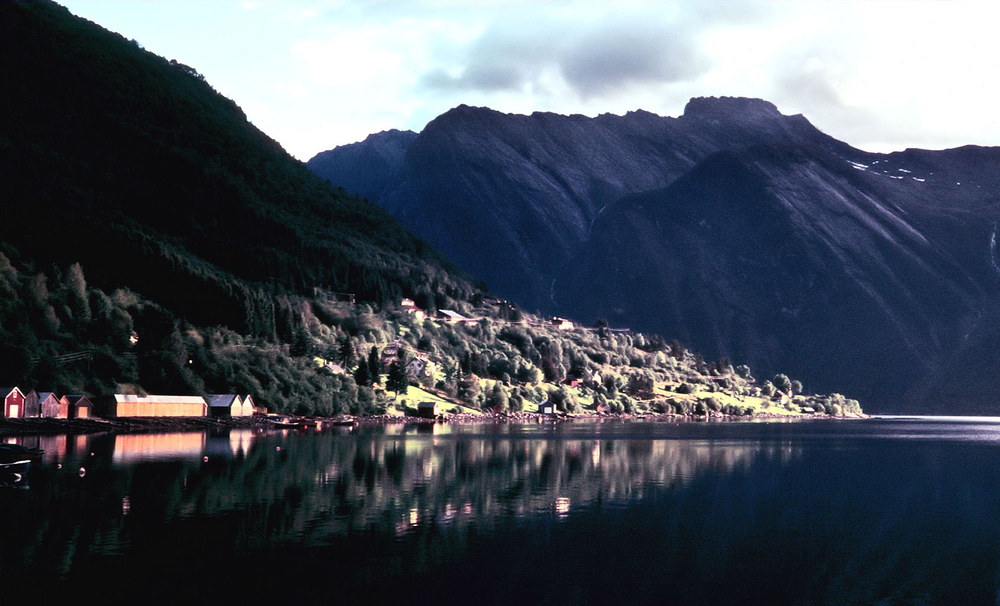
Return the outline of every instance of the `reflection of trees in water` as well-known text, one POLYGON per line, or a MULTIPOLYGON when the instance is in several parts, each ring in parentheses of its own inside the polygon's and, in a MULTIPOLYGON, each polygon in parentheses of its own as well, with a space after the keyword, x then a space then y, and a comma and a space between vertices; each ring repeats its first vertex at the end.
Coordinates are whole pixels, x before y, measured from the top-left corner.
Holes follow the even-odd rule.
MULTIPOLYGON (((357 531, 396 534, 431 525, 463 528, 472 522, 486 530, 497 521, 541 512, 562 516, 579 507, 614 505, 640 499, 651 491, 675 487, 707 472, 724 473, 751 465, 758 456, 780 461, 796 455, 794 451, 773 443, 716 444, 681 440, 624 440, 496 433, 434 425, 423 431, 393 427, 386 431, 332 432, 304 435, 275 433, 258 436, 248 445, 240 443, 231 456, 177 457, 171 460, 149 460, 115 454, 124 442, 111 436, 96 437, 59 462, 51 461, 33 473, 31 488, 0 511, 17 528, 0 537, 0 547, 8 553, 35 553, 33 557, 0 570, 0 580, 21 579, 40 574, 47 580, 67 574, 72 563, 96 557, 124 555, 139 545, 159 545, 165 555, 178 548, 171 543, 186 538, 186 551, 203 542, 218 552, 220 542, 235 553, 251 553, 285 542, 308 544, 357 531), (77 468, 87 468, 82 478, 77 468)), ((157 441, 141 440, 142 449, 157 441)))
POLYGON ((573 507, 624 503, 641 498, 650 491, 674 487, 706 472, 726 473, 749 465, 759 456, 781 461, 796 455, 789 447, 771 443, 718 444, 677 440, 636 440, 549 438, 502 435, 403 432, 394 427, 392 432, 375 432, 340 437, 310 436, 291 441, 279 452, 276 436, 261 442, 248 458, 259 468, 253 500, 276 506, 290 489, 302 497, 298 508, 286 512, 296 520, 291 525, 297 535, 307 529, 321 535, 392 523, 397 532, 418 525, 475 523, 489 526, 496 516, 521 516, 539 512, 565 513, 573 507))
MULTIPOLYGON (((109 572, 140 595, 156 595, 147 582, 172 583, 197 576, 221 561, 253 565, 227 575, 255 591, 260 574, 329 575, 333 569, 352 582, 335 590, 357 598, 388 587, 386 595, 410 595, 415 580, 444 593, 438 601, 449 602, 523 587, 523 601, 559 602, 584 588, 591 603, 648 601, 654 594, 660 603, 987 603, 996 597, 1000 471, 990 461, 993 447, 927 442, 831 442, 736 441, 608 439, 596 434, 460 430, 451 433, 383 432, 261 435, 243 456, 113 464, 114 437, 94 437, 85 457, 63 466, 44 465, 31 476, 31 489, 0 493, 0 513, 9 523, 0 537, 0 583, 35 589, 66 577, 105 591, 109 572), (594 560, 615 573, 596 574, 594 560), (608 583, 608 578, 628 578, 628 584, 608 583), (87 460, 84 478, 75 469, 87 460)), ((228 591, 239 584, 218 583, 228 591)))

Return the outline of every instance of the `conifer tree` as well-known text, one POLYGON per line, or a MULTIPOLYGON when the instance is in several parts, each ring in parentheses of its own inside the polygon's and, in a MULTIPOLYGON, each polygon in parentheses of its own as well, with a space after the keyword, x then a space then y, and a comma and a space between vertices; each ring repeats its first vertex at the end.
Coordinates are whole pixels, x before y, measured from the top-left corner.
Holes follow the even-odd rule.
POLYGON ((405 368, 397 358, 390 365, 386 385, 386 389, 395 392, 397 396, 401 394, 405 395, 408 391, 408 377, 405 368))
POLYGON ((377 346, 373 345, 369 353, 367 362, 369 374, 371 379, 371 383, 379 383, 381 380, 381 376, 379 354, 377 346))
POLYGON ((342 344, 339 351, 341 362, 345 369, 349 369, 353 362, 356 356, 356 352, 353 343, 349 337, 342 344))
POLYGON ((365 363, 360 363, 354 373, 355 382, 359 386, 371 387, 372 381, 369 370, 369 366, 365 363))

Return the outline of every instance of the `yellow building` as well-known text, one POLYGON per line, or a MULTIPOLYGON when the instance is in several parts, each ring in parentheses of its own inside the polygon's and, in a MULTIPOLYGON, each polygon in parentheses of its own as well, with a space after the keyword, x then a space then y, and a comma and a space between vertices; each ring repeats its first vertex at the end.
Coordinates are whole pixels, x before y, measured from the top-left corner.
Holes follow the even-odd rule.
POLYGON ((208 417, 208 407, 204 398, 196 396, 134 395, 116 394, 112 396, 99 397, 94 400, 94 412, 96 416, 107 418, 136 417, 208 417))

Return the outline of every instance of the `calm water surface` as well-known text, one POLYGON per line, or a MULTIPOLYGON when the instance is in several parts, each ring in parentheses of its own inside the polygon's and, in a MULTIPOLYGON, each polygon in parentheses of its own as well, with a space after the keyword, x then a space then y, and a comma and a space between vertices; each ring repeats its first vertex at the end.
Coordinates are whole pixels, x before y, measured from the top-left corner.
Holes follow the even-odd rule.
POLYGON ((693 423, 622 421, 513 425, 442 425, 260 433, 238 430, 222 436, 197 433, 40 438, 46 456, 23 481, 0 489, 0 584, 9 598, 96 597, 103 602, 178 599, 199 603, 238 599, 253 603, 293 600, 501 604, 653 603, 666 604, 997 604, 1000 579, 1000 418, 896 418, 848 421, 693 423))

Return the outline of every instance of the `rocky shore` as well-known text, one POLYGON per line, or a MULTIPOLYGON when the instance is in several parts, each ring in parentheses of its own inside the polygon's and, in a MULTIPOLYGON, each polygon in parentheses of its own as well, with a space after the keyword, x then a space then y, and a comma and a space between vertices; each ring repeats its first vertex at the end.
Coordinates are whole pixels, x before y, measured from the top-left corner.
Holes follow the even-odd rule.
POLYGON ((715 421, 719 422, 764 419, 788 420, 829 419, 860 419, 868 416, 850 414, 837 417, 823 414, 805 415, 786 415, 763 413, 751 416, 734 416, 717 413, 709 415, 645 414, 636 415, 622 414, 567 414, 545 415, 528 412, 502 414, 464 414, 444 415, 434 418, 394 415, 350 416, 329 418, 325 417, 299 417, 268 415, 256 415, 252 417, 141 417, 110 419, 89 418, 77 419, 36 418, 32 419, 4 419, 0 425, 0 436, 114 433, 140 433, 206 431, 245 428, 259 429, 276 428, 308 429, 335 426, 374 426, 394 424, 473 423, 527 423, 560 422, 579 420, 632 420, 643 419, 654 420, 715 421))

